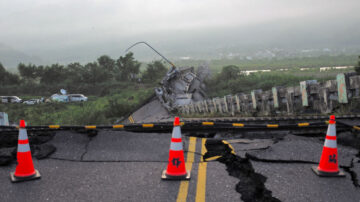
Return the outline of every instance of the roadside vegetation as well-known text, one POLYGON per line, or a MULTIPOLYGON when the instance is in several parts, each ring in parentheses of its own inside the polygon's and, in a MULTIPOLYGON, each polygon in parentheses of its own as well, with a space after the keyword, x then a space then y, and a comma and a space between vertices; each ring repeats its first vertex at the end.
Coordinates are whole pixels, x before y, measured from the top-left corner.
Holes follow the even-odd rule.
MULTIPOLYGON (((78 103, 43 103, 35 105, 15 104, 0 104, 0 111, 8 113, 11 122, 16 123, 20 119, 25 119, 30 125, 39 125, 58 124, 62 125, 107 124, 117 123, 155 94, 154 89, 168 70, 162 61, 155 61, 142 66, 147 67, 141 70, 141 63, 135 60, 131 52, 115 60, 106 55, 99 57, 96 61, 83 65, 79 63, 72 63, 66 66, 58 64, 46 66, 38 66, 30 64, 18 64, 18 74, 9 72, 0 64, 0 95, 16 95, 23 99, 27 99, 43 97, 49 97, 63 87, 70 93, 77 93, 84 94, 89 97, 89 101, 78 103)), ((357 57, 339 56, 340 60, 332 59, 326 62, 327 57, 314 59, 291 59, 283 61, 271 61, 272 65, 263 64, 259 61, 250 61, 239 64, 235 61, 223 61, 213 62, 214 66, 218 71, 213 71, 212 76, 205 81, 207 88, 206 92, 209 97, 216 97, 259 89, 267 90, 275 86, 294 86, 305 80, 316 80, 321 81, 334 79, 339 72, 354 71, 354 68, 344 69, 333 69, 321 72, 318 67, 329 66, 354 66, 359 73, 360 60, 356 66, 355 62, 357 57), (247 75, 244 70, 254 70, 257 69, 271 69, 271 72, 258 72, 247 75), (309 69, 300 69, 308 66, 309 69), (286 71, 280 70, 286 68, 286 71), (221 63, 222 67, 218 67, 221 63)), ((185 65, 181 63, 177 66, 185 65)))
POLYGON ((11 122, 16 122, 20 119, 26 120, 28 124, 35 125, 47 125, 51 124, 70 125, 97 124, 109 124, 118 122, 134 109, 140 106, 148 98, 153 94, 153 88, 144 88, 138 84, 122 90, 112 95, 109 95, 102 97, 91 96, 89 102, 69 103, 61 103, 57 102, 51 103, 45 103, 34 105, 27 105, 20 103, 4 104, 0 104, 0 109, 8 114, 11 122))
POLYGON ((107 124, 117 122, 153 95, 154 89, 163 76, 167 72, 167 68, 161 61, 157 61, 147 64, 147 68, 141 72, 140 67, 141 63, 135 60, 132 53, 128 54, 115 60, 107 56, 100 56, 97 61, 82 65, 78 63, 72 63, 66 66, 55 64, 48 66, 38 66, 31 64, 18 64, 18 74, 8 72, 0 63, 0 66, 0 86, 0 95, 15 95, 25 99, 44 97, 46 98, 64 88, 70 93, 77 93, 84 94, 89 97, 89 101, 80 103, 43 103, 35 105, 15 104, 0 104, 0 110, 9 114, 9 118, 11 122, 16 122, 20 119, 24 119, 31 125, 47 124, 107 124))

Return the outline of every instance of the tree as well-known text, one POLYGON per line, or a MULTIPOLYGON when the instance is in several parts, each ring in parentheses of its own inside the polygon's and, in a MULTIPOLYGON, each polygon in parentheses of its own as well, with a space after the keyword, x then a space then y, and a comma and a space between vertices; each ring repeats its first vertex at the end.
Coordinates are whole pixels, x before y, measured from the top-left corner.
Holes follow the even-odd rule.
POLYGON ((43 72, 41 76, 40 82, 44 84, 50 84, 50 85, 59 83, 63 83, 66 77, 66 72, 64 66, 58 64, 54 64, 50 66, 45 66, 47 67, 43 68, 43 72))
POLYGON ((80 63, 74 62, 76 63, 71 63, 67 65, 66 69, 67 75, 66 74, 66 79, 65 83, 66 83, 69 85, 67 86, 78 85, 84 82, 84 72, 86 71, 84 67, 80 63))
POLYGON ((120 56, 120 57, 116 62, 117 71, 116 72, 116 80, 121 81, 128 81, 135 80, 140 71, 140 69, 141 63, 135 60, 134 59, 133 54, 132 52, 128 52, 124 57, 120 56))
POLYGON ((358 56, 358 62, 357 66, 354 67, 355 70, 358 75, 360 75, 360 56, 358 56))
POLYGON ((114 60, 108 56, 106 55, 102 55, 104 56, 100 56, 97 60, 100 66, 101 67, 106 70, 110 72, 114 72, 115 68, 115 60, 114 60))
MULTIPOLYGON (((6 70, 3 66, 1 62, 0 64, 0 78, 5 78, 6 76, 7 71, 6 70)), ((0 82, 2 82, 4 81, 0 79, 0 82)))
POLYGON ((34 65, 30 64, 26 65, 22 63, 21 62, 18 66, 18 70, 20 74, 21 77, 26 80, 34 80, 38 77, 37 73, 37 69, 36 65, 34 65))
POLYGON ((234 65, 231 65, 223 67, 221 72, 220 75, 220 79, 229 80, 233 79, 237 79, 239 76, 241 72, 240 71, 239 67, 234 65))
POLYGON ((86 83, 89 83, 95 85, 98 83, 101 83, 107 81, 111 76, 108 71, 104 71, 96 62, 92 62, 85 65, 84 71, 83 78, 86 83))
POLYGON ((19 82, 20 80, 18 75, 17 74, 13 74, 9 72, 3 67, 2 63, 0 63, 0 84, 3 85, 14 85, 19 84, 19 82))
POLYGON ((155 61, 147 65, 147 68, 142 77, 142 79, 144 82, 148 82, 148 83, 152 82, 156 82, 160 80, 160 79, 164 77, 164 76, 168 70, 165 66, 163 62, 159 61, 155 61))

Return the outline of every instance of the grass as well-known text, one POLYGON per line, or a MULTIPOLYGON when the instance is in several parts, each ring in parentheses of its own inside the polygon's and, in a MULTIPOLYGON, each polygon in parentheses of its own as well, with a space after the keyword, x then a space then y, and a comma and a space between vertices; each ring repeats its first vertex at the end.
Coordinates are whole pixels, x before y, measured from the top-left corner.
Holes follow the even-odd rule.
POLYGON ((286 69, 303 68, 325 67, 332 66, 330 67, 339 66, 353 66, 356 64, 358 56, 356 55, 339 55, 337 56, 326 56, 310 57, 294 58, 272 59, 264 59, 246 60, 242 60, 237 58, 231 59, 216 59, 205 61, 207 60, 179 60, 173 62, 178 66, 192 66, 196 67, 203 64, 208 64, 210 68, 214 74, 219 73, 224 66, 233 65, 239 66, 241 70, 249 70, 270 69, 274 70, 288 68, 286 69))
POLYGON ((153 88, 136 85, 130 86, 124 89, 117 89, 115 94, 102 97, 91 96, 88 102, 74 103, 44 103, 35 105, 17 104, 0 104, 0 111, 8 113, 10 122, 17 123, 20 119, 24 119, 29 125, 49 125, 53 124, 66 125, 103 124, 111 124, 117 121, 122 117, 126 115, 141 104, 153 94, 153 88))

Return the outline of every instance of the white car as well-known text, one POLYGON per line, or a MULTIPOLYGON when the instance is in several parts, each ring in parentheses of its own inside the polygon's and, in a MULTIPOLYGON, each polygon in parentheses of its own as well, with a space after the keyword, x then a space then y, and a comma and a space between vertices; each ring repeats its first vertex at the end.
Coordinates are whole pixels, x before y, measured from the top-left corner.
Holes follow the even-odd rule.
POLYGON ((2 104, 3 103, 21 103, 22 101, 23 100, 16 96, 0 96, 2 104))
POLYGON ((69 94, 68 97, 70 102, 80 102, 87 101, 88 99, 87 97, 82 94, 69 94))
POLYGON ((52 101, 63 102, 69 102, 69 98, 68 95, 53 94, 50 98, 52 101))
POLYGON ((29 99, 31 100, 27 100, 23 102, 23 104, 34 105, 35 104, 39 104, 41 101, 38 99, 29 99))

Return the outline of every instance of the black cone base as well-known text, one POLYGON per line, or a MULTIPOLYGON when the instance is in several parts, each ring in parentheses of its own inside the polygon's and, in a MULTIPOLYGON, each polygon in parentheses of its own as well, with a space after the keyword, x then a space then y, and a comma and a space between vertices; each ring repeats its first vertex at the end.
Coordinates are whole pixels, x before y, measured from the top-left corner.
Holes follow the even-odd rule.
POLYGON ((20 182, 32 180, 39 179, 41 176, 38 170, 35 169, 35 175, 34 175, 27 177, 18 177, 14 176, 14 172, 11 172, 10 174, 11 182, 16 183, 16 182, 20 182))
POLYGON ((338 173, 324 172, 318 170, 318 166, 312 166, 312 170, 313 170, 315 174, 321 177, 345 177, 345 174, 340 168, 338 173))
POLYGON ((191 176, 190 176, 191 174, 189 170, 188 170, 186 175, 178 176, 167 175, 166 172, 166 170, 163 170, 161 177, 161 179, 166 180, 189 180, 191 176))

